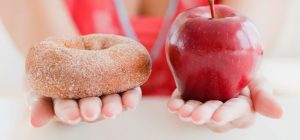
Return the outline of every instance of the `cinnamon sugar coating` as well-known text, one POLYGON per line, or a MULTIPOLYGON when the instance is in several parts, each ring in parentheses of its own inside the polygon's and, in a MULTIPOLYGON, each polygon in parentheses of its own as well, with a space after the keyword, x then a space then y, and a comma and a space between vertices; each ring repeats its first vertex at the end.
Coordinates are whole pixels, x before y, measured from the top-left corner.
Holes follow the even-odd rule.
POLYGON ((29 86, 36 93, 47 97, 58 98, 71 98, 75 99, 93 96, 100 96, 115 93, 120 93, 139 86, 146 82, 151 72, 151 59, 146 49, 139 43, 131 39, 115 35, 93 34, 69 39, 57 38, 49 38, 40 42, 32 47, 29 52, 26 59, 26 76, 29 86))

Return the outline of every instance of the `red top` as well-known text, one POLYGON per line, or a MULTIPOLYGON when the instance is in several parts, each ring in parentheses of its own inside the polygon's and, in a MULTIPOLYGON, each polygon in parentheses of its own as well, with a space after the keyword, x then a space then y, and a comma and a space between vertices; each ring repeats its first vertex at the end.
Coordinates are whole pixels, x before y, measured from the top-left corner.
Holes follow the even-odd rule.
MULTIPOLYGON (((94 33, 104 33, 113 34, 124 35, 124 32, 120 25, 115 6, 113 0, 65 0, 68 9, 78 29, 82 35, 94 33)), ((143 95, 170 95, 175 88, 175 84, 172 76, 167 64, 164 47, 161 47, 161 50, 159 54, 157 59, 153 62, 151 75, 149 79, 142 87, 143 95)), ((163 17, 133 17, 129 19, 133 28, 133 29, 139 40, 147 49, 149 51, 151 50, 154 43, 157 38, 159 32, 163 21, 163 17)), ((208 4, 207 0, 180 0, 177 8, 174 17, 179 13, 184 10, 190 8, 208 4)))

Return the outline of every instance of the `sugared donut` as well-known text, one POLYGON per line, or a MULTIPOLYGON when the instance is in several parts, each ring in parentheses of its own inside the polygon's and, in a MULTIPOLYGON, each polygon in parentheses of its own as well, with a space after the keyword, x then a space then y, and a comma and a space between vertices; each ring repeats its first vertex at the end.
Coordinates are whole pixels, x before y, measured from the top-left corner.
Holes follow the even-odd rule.
POLYGON ((74 98, 74 99, 92 96, 98 96, 116 93, 120 93, 139 86, 146 82, 151 72, 151 60, 149 54, 142 44, 125 37, 115 35, 93 34, 70 39, 56 38, 49 38, 40 42, 32 47, 27 55, 26 64, 26 76, 29 85, 34 92, 47 97, 58 98, 74 98))

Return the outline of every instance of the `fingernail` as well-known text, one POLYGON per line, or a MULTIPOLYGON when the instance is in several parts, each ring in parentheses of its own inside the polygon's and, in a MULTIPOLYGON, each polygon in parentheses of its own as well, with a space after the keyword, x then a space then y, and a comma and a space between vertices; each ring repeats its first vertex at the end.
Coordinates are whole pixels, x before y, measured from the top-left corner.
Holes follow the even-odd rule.
POLYGON ((177 113, 176 112, 171 110, 168 108, 167 107, 168 112, 169 112, 173 114, 177 113))
POLYGON ((136 105, 135 107, 131 107, 127 106, 124 108, 127 110, 136 110, 136 105))
POLYGON ((178 108, 183 104, 182 100, 178 99, 174 99, 173 104, 175 108, 178 108))
POLYGON ((223 120, 220 120, 218 121, 213 120, 211 121, 217 125, 225 125, 227 122, 223 120))
POLYGON ((81 120, 80 116, 79 118, 78 118, 74 120, 67 120, 66 122, 71 125, 73 125, 79 123, 81 120))
POLYGON ((86 113, 82 114, 84 118, 88 121, 95 121, 98 117, 99 116, 95 113, 86 113), (87 114, 87 115, 86 116, 86 114, 87 114))
POLYGON ((203 125, 205 122, 205 120, 201 120, 197 121, 192 120, 194 124, 195 123, 197 125, 203 125))
POLYGON ((111 119, 112 120, 116 118, 116 115, 109 116, 103 115, 103 118, 107 119, 111 119))
POLYGON ((188 122, 192 119, 190 117, 186 118, 181 116, 182 115, 178 115, 178 116, 181 120, 185 122, 188 122))
POLYGON ((59 117, 58 117, 61 121, 71 125, 79 123, 82 119, 80 116, 76 116, 75 118, 75 116, 71 118, 59 117))

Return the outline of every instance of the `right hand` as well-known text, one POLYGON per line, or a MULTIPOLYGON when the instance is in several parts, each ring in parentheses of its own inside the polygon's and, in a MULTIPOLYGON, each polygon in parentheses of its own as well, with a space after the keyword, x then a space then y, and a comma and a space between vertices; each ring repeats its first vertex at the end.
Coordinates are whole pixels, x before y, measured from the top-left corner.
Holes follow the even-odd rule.
POLYGON ((44 125, 49 121, 55 116, 59 121, 69 124, 76 124, 82 121, 90 122, 94 122, 105 119, 113 119, 123 111, 123 108, 128 109, 135 109, 139 103, 141 99, 141 89, 142 88, 138 87, 127 91, 121 94, 114 94, 98 97, 91 97, 83 98, 78 100, 68 99, 54 99, 43 97, 39 95, 35 94, 29 94, 29 106, 31 115, 30 117, 31 123, 33 127, 40 127, 44 125))
POLYGON ((201 125, 206 127, 215 132, 226 132, 232 129, 237 128, 245 128, 249 127, 254 124, 256 116, 255 114, 258 113, 266 117, 278 119, 282 117, 283 113, 283 109, 277 100, 273 97, 272 93, 273 91, 271 86, 266 79, 262 78, 254 78, 250 83, 247 88, 243 89, 239 96, 231 99, 223 103, 223 102, 216 100, 211 100, 203 103, 199 101, 193 100, 189 100, 185 102, 181 97, 181 95, 177 89, 173 93, 167 105, 170 112, 175 113, 181 120, 191 122, 197 125, 201 125))

